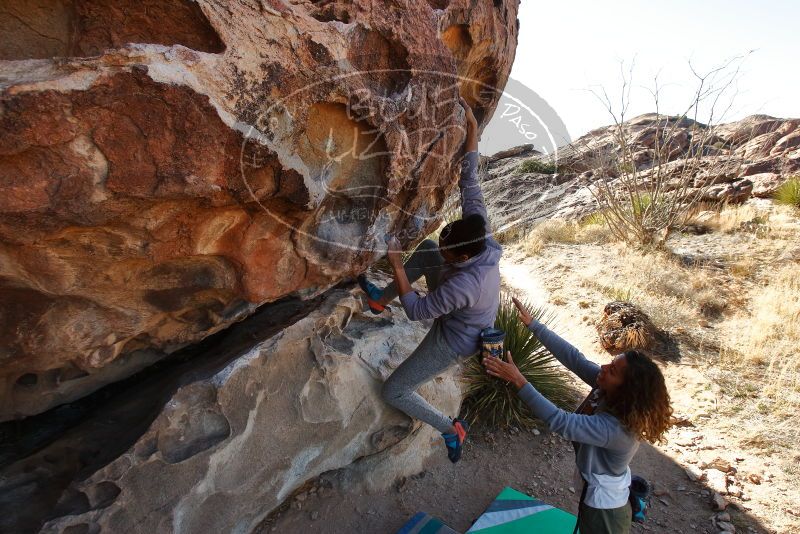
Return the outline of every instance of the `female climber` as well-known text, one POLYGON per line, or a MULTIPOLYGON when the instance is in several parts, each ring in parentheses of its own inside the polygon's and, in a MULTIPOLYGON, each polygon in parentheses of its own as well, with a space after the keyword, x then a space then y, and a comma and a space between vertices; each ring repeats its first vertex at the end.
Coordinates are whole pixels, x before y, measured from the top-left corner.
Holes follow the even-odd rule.
POLYGON ((499 358, 485 358, 483 362, 488 374, 502 379, 517 389, 519 396, 537 417, 546 423, 552 431, 572 440, 576 455, 577 470, 583 480, 577 525, 581 534, 617 534, 630 532, 631 508, 628 501, 631 478, 629 464, 642 441, 661 442, 671 424, 672 410, 664 378, 659 368, 650 358, 634 350, 616 355, 612 362, 601 366, 586 359, 577 349, 535 320, 518 300, 514 299, 521 320, 562 364, 594 389, 572 414, 558 408, 538 392, 521 374, 508 352, 506 362, 499 358))
POLYGON ((449 459, 454 463, 460 459, 468 428, 465 420, 449 418, 429 404, 416 390, 451 366, 459 364, 479 351, 479 338, 482 329, 493 326, 499 303, 500 280, 499 261, 503 249, 489 234, 488 218, 477 176, 478 154, 478 126, 472 110, 464 100, 459 99, 466 115, 467 133, 459 183, 461 194, 462 218, 447 225, 441 230, 438 244, 431 240, 423 241, 404 265, 402 261, 402 250, 396 239, 390 240, 388 255, 394 274, 394 281, 382 290, 360 276, 359 284, 367 295, 368 304, 374 313, 380 313, 389 302, 398 296, 407 315, 412 320, 434 319, 432 327, 416 349, 387 379, 381 392, 386 402, 409 415, 432 426, 442 433, 449 459), (412 290, 411 284, 424 275, 429 292, 423 297, 412 290))

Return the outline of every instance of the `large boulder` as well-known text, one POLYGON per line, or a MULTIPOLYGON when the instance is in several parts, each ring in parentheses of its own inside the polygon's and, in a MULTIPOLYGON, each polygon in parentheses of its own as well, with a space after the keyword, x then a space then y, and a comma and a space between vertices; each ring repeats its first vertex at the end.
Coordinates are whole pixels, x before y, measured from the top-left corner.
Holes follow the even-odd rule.
POLYGON ((0 420, 22 417, 77 398, 128 375, 252 313, 257 306, 287 295, 314 296, 372 263, 385 249, 384 235, 391 230, 415 242, 436 224, 439 209, 455 185, 464 122, 457 94, 464 95, 483 125, 491 115, 510 71, 516 46, 518 1, 343 2, 212 0, 69 0, 51 5, 13 0, 0 10, 0 285, 0 420))
POLYGON ((758 173, 747 176, 747 179, 753 183, 753 196, 760 198, 771 198, 786 179, 779 174, 768 172, 763 173, 758 173))
MULTIPOLYGON (((249 532, 298 488, 322 474, 343 470, 342 479, 370 491, 384 490, 398 478, 419 472, 430 454, 444 455, 443 442, 434 429, 416 422, 385 404, 380 397, 382 382, 420 342, 429 324, 412 323, 403 312, 363 315, 364 303, 350 291, 335 288, 326 294, 314 310, 265 339, 252 341, 266 328, 262 322, 295 311, 277 303, 267 314, 260 312, 228 332, 220 350, 235 354, 213 372, 199 374, 190 360, 175 373, 168 368, 152 377, 158 387, 154 392, 147 381, 109 398, 80 426, 6 467, 0 477, 0 503, 4 511, 0 524, 2 532, 30 532, 42 528, 42 532, 119 532, 144 533, 249 532), (150 417, 151 408, 139 404, 142 395, 163 398, 150 417), (132 436, 127 435, 149 416, 151 422, 132 436), (238 355, 233 347, 246 347, 238 355), (165 382, 164 375, 175 374, 165 382)), ((424 385, 419 392, 446 414, 457 414, 462 396, 453 370, 424 385)), ((217 347, 209 347, 205 354, 198 354, 193 361, 213 361, 217 347)))

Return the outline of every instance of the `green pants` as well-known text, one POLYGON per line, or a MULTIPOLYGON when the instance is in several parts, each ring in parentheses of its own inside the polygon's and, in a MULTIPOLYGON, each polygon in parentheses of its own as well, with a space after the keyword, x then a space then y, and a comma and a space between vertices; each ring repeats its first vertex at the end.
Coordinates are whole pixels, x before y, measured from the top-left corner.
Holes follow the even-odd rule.
POLYGON ((619 508, 611 509, 595 509, 581 502, 580 508, 579 529, 580 534, 628 534, 630 530, 632 515, 630 504, 627 503, 619 508))

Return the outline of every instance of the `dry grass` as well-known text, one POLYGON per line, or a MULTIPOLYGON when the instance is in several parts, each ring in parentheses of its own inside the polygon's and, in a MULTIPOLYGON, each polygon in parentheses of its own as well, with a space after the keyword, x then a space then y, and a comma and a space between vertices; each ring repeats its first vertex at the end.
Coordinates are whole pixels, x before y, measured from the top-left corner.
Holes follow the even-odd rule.
POLYGON ((547 245, 555 243, 568 244, 604 243, 610 242, 613 236, 609 228, 599 219, 591 219, 585 223, 581 223, 559 219, 550 219, 539 224, 526 234, 522 243, 524 251, 530 255, 535 255, 541 252, 547 245))
POLYGON ((578 232, 578 238, 580 243, 606 243, 611 242, 614 238, 609 228, 604 224, 591 224, 582 226, 578 232))
POLYGON ((705 227, 712 231, 723 233, 732 233, 741 230, 743 225, 753 221, 762 222, 763 215, 753 206, 749 204, 742 205, 721 206, 714 210, 705 210, 699 211, 690 216, 687 221, 687 223, 705 227))
POLYGON ((745 251, 724 270, 701 266, 688 267, 665 254, 644 255, 623 248, 619 255, 620 278, 625 282, 614 289, 626 288, 635 302, 663 329, 687 333, 687 339, 702 352, 720 355, 716 366, 708 369, 728 397, 726 410, 749 423, 747 432, 741 432, 742 444, 766 451, 789 447, 797 438, 799 429, 786 423, 795 416, 800 404, 800 263, 781 253, 800 243, 800 223, 793 209, 777 206, 762 209, 749 205, 724 208, 704 220, 714 231, 727 236, 721 248, 737 245, 745 251), (698 328, 709 321, 713 322, 714 329, 698 328))
MULTIPOLYGON (((774 469, 800 464, 800 426, 796 422, 800 401, 800 212, 790 207, 776 206, 767 201, 757 200, 741 206, 724 207, 716 211, 704 210, 709 234, 675 233, 667 244, 675 253, 653 252, 646 254, 616 241, 599 246, 579 245, 581 225, 558 223, 540 230, 541 248, 558 241, 574 246, 554 246, 530 262, 541 274, 552 294, 551 302, 570 307, 561 310, 578 323, 587 303, 602 302, 598 292, 610 300, 629 300, 641 308, 657 327, 673 335, 681 350, 679 365, 666 364, 665 368, 682 388, 673 393, 685 413, 691 416, 711 441, 724 440, 736 454, 770 461, 774 469)), ((775 506, 785 506, 793 497, 775 498, 775 506)), ((796 531, 778 528, 779 532, 796 531)))
MULTIPOLYGON (((645 254, 612 240, 600 217, 590 217, 581 222, 550 220, 537 226, 527 237, 523 244, 525 252, 532 255, 538 253, 549 244, 610 243, 607 249, 617 252, 613 279, 586 279, 586 285, 597 289, 610 299, 632 301, 641 307, 661 329, 669 330, 690 330, 710 320, 723 321, 737 313, 749 300, 747 292, 755 281, 774 276, 774 265, 781 253, 800 241, 798 234, 800 222, 792 209, 778 207, 763 209, 748 205, 724 207, 716 212, 703 211, 703 220, 717 232, 726 234, 724 244, 713 247, 709 252, 729 253, 726 247, 735 244, 739 252, 725 259, 726 269, 721 269, 701 264, 687 265, 668 252, 655 251, 645 254), (593 240, 593 232, 598 232, 601 237, 593 240)), ((702 344, 709 345, 707 332, 701 331, 702 344)), ((708 252, 704 245, 699 245, 699 251, 708 252)))
POLYGON ((750 310, 731 321, 721 352, 721 364, 737 372, 749 368, 762 377, 763 387, 759 389, 758 396, 778 409, 791 407, 793 413, 800 404, 800 360, 797 355, 800 344, 800 266, 795 263, 788 263, 775 271, 765 284, 752 290, 750 310))
POLYGON ((798 225, 800 221, 797 210, 786 206, 774 206, 767 218, 766 224, 769 226, 768 237, 774 240, 786 240, 790 243, 796 243, 798 238, 798 225))
POLYGON ((575 222, 558 219, 551 219, 538 224, 526 237, 523 246, 524 251, 530 255, 538 254, 544 247, 551 243, 576 243, 576 234, 578 226, 575 222))
POLYGON ((495 240, 504 245, 517 243, 525 239, 530 232, 529 227, 522 224, 518 224, 499 230, 494 231, 493 236, 495 240))
POLYGON ((642 308, 660 328, 667 330, 685 329, 696 325, 701 317, 716 317, 728 308, 729 302, 724 286, 707 270, 701 267, 686 267, 674 258, 665 253, 655 252, 645 255, 625 247, 619 247, 617 267, 619 284, 597 286, 608 298, 632 301, 642 308))
MULTIPOLYGON (((791 208, 766 204, 744 204, 746 205, 724 207, 716 211, 703 210, 693 215, 690 224, 704 227, 713 233, 697 240, 694 247, 695 251, 702 254, 711 254, 727 266, 728 273, 737 280, 743 281, 747 280, 757 282, 772 276, 775 264, 797 257, 800 252, 800 238, 798 213, 791 208)), ((693 238, 683 238, 683 247, 693 238)))
POLYGON ((732 275, 738 278, 752 278, 757 271, 760 263, 754 258, 750 256, 746 256, 736 260, 729 265, 729 270, 732 275))
POLYGON ((775 206, 764 209, 746 205, 723 208, 708 220, 716 232, 727 235, 719 249, 734 245, 746 251, 723 269, 700 266, 687 267, 666 254, 653 253, 643 256, 636 251, 620 249, 618 265, 620 283, 605 292, 626 290, 633 301, 649 314, 656 325, 668 331, 687 333, 685 339, 701 351, 719 358, 709 372, 720 385, 727 398, 725 409, 739 421, 748 420, 748 429, 740 434, 744 445, 771 452, 791 446, 798 437, 798 428, 788 423, 800 407, 800 269, 800 263, 783 253, 800 243, 800 223, 793 209, 775 206), (712 329, 698 327, 713 322, 712 329))

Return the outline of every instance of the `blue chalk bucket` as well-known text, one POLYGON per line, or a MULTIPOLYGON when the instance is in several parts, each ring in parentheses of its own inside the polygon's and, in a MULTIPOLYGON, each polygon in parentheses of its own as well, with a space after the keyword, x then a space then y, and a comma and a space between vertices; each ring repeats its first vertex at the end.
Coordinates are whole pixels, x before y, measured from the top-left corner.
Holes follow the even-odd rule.
POLYGON ((490 327, 482 330, 480 334, 481 344, 481 357, 494 357, 503 358, 503 344, 506 333, 499 329, 490 327))

